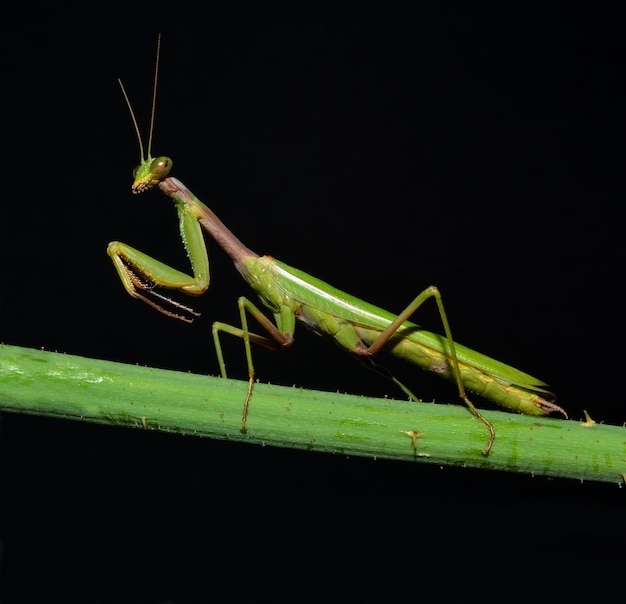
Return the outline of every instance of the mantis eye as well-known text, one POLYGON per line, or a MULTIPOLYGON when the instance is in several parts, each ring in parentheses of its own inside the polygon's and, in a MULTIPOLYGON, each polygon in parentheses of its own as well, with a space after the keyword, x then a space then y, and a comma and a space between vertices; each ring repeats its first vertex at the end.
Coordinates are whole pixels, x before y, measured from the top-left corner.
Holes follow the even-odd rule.
POLYGON ((132 172, 133 178, 136 178, 138 172, 141 166, 142 165, 139 165, 135 166, 132 172))
POLYGON ((159 180, 166 177, 169 173, 173 165, 173 163, 171 159, 165 156, 161 156, 154 159, 150 165, 150 172, 153 178, 159 180))

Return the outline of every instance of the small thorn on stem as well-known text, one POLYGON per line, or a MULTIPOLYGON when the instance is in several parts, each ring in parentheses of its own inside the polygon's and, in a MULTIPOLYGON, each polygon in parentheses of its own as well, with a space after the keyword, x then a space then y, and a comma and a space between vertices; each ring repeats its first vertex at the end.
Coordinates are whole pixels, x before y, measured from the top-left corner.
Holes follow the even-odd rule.
POLYGON ((597 423, 591 418, 586 410, 582 410, 585 416, 585 421, 580 424, 581 426, 586 427, 591 427, 597 423))
POLYGON ((424 434, 418 431, 402 431, 403 434, 405 434, 410 437, 412 441, 412 445, 415 453, 417 456, 417 439, 422 436, 424 434))

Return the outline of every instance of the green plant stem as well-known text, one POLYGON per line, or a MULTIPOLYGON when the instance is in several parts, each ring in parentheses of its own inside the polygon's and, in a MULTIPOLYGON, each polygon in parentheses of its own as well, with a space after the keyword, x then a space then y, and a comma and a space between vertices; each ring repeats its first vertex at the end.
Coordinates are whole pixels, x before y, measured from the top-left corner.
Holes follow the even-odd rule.
POLYGON ((495 411, 483 411, 496 430, 495 444, 488 458, 480 454, 487 441, 486 428, 464 406, 407 402, 260 384, 255 384, 248 420, 248 433, 240 434, 242 406, 247 386, 246 382, 123 364, 0 344, 0 410, 174 433, 341 454, 470 467, 575 479, 623 483, 626 475, 626 427, 596 424, 585 426, 583 422, 525 416, 495 411))

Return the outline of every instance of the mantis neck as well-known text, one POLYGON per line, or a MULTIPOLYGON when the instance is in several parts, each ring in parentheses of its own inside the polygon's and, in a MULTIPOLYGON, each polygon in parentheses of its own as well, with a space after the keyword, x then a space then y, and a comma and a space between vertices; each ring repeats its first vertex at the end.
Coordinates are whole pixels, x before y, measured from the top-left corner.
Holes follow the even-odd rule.
POLYGON ((184 184, 174 177, 167 177, 159 182, 159 188, 177 203, 184 204, 191 208, 197 219, 204 228, 231 258, 240 272, 244 273, 248 271, 244 266, 244 259, 248 257, 260 257, 242 243, 224 224, 214 213, 214 212, 199 200, 195 196, 184 184))

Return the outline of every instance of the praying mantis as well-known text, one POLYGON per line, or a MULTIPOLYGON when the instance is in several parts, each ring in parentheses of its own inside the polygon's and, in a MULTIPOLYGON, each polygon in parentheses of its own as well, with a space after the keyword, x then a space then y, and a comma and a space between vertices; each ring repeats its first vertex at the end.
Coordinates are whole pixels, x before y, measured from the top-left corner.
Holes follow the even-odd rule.
POLYGON ((203 230, 210 235, 232 260, 236 268, 272 316, 273 321, 257 306, 245 296, 238 299, 241 328, 219 322, 213 323, 212 333, 221 375, 227 377, 220 339, 222 333, 243 339, 248 370, 248 385, 243 404, 241 432, 246 433, 249 406, 255 381, 255 371, 252 359, 252 343, 276 351, 293 345, 296 321, 338 345, 371 369, 389 378, 414 402, 420 401, 407 387, 374 361, 375 355, 384 351, 456 383, 460 397, 473 415, 485 425, 489 434, 483 455, 489 455, 495 438, 495 429, 469 399, 466 392, 472 391, 511 411, 538 416, 560 411, 567 419, 566 412, 553 402, 555 398, 545 383, 519 370, 454 342, 440 291, 432 285, 420 293, 397 315, 348 294, 306 273, 267 255, 260 256, 242 243, 221 221, 212 210, 198 199, 182 182, 170 175, 173 160, 164 156, 152 157, 151 152, 155 110, 160 48, 160 35, 157 49, 149 135, 146 155, 135 115, 123 85, 119 82, 131 115, 139 143, 141 162, 134 170, 133 193, 140 194, 156 186, 171 199, 177 209, 181 237, 191 265, 191 275, 180 271, 124 243, 116 241, 109 243, 107 251, 127 292, 135 298, 143 301, 167 316, 191 323, 200 313, 165 294, 160 289, 176 290, 196 297, 206 292, 210 282, 209 264, 203 230), (408 320, 430 297, 436 302, 445 336, 431 332, 408 320), (248 315, 256 320, 266 335, 250 332, 248 325, 248 315))

